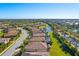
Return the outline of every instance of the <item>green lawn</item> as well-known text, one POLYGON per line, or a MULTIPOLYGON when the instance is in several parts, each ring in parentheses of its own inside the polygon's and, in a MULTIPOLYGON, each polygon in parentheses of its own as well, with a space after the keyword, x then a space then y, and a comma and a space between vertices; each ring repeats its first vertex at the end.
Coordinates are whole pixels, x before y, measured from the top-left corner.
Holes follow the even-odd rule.
POLYGON ((44 25, 46 26, 41 26, 39 27, 40 29, 48 27, 48 24, 44 25))
POLYGON ((0 36, 1 38, 4 34, 2 29, 0 29, 0 36))
POLYGON ((60 44, 51 32, 50 34, 50 38, 53 43, 50 49, 50 51, 49 55, 52 56, 69 56, 71 54, 65 53, 62 49, 61 47, 60 49, 60 44))

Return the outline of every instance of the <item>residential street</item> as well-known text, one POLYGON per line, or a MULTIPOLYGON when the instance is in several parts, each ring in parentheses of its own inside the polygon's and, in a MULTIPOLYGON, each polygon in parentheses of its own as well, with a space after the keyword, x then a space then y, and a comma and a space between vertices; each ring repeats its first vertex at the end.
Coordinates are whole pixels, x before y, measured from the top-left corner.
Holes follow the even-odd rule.
POLYGON ((12 56, 12 55, 16 49, 18 47, 19 47, 28 36, 28 31, 24 30, 25 29, 20 28, 22 32, 22 33, 18 39, 16 40, 15 44, 13 44, 5 53, 4 52, 2 56, 12 56))

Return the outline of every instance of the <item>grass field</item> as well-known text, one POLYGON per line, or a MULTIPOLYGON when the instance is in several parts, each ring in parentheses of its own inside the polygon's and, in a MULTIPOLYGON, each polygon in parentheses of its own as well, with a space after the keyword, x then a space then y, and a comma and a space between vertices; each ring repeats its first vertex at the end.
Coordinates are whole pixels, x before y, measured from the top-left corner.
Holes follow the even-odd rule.
POLYGON ((4 34, 2 29, 0 29, 0 36, 1 38, 4 34))
POLYGON ((39 27, 40 29, 48 27, 48 24, 44 25, 46 26, 41 26, 39 27))
POLYGON ((70 56, 70 54, 69 53, 65 53, 62 49, 61 47, 60 49, 60 44, 57 39, 56 39, 52 33, 50 33, 50 38, 53 43, 50 49, 50 51, 49 55, 52 56, 70 56))

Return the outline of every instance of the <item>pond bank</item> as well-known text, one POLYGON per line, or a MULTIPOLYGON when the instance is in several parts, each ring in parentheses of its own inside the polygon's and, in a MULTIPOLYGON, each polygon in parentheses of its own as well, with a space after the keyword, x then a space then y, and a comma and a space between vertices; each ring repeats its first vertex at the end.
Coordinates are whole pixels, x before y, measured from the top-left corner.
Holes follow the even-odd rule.
POLYGON ((47 35, 48 35, 50 40, 51 46, 50 45, 49 55, 52 56, 70 56, 70 54, 68 53, 66 53, 62 50, 61 46, 61 42, 60 44, 59 42, 55 36, 54 37, 52 26, 48 25, 48 28, 47 25, 45 29, 44 27, 43 29, 46 34, 47 35))

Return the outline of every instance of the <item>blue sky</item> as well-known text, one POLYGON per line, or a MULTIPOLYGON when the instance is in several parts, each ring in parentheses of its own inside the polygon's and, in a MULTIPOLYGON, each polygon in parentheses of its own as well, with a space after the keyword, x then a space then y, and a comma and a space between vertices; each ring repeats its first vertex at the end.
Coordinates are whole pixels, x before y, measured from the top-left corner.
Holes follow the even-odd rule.
POLYGON ((79 4, 63 4, 59 3, 61 4, 53 3, 35 3, 37 4, 33 3, 24 3, 26 4, 18 3, 14 4, 16 3, 6 3, 8 4, 3 3, 1 4, 0 2, 0 18, 3 19, 9 18, 10 20, 10 18, 14 19, 21 18, 27 18, 25 19, 30 18, 48 18, 57 19, 61 19, 66 18, 64 19, 70 18, 79 19, 79 4))

